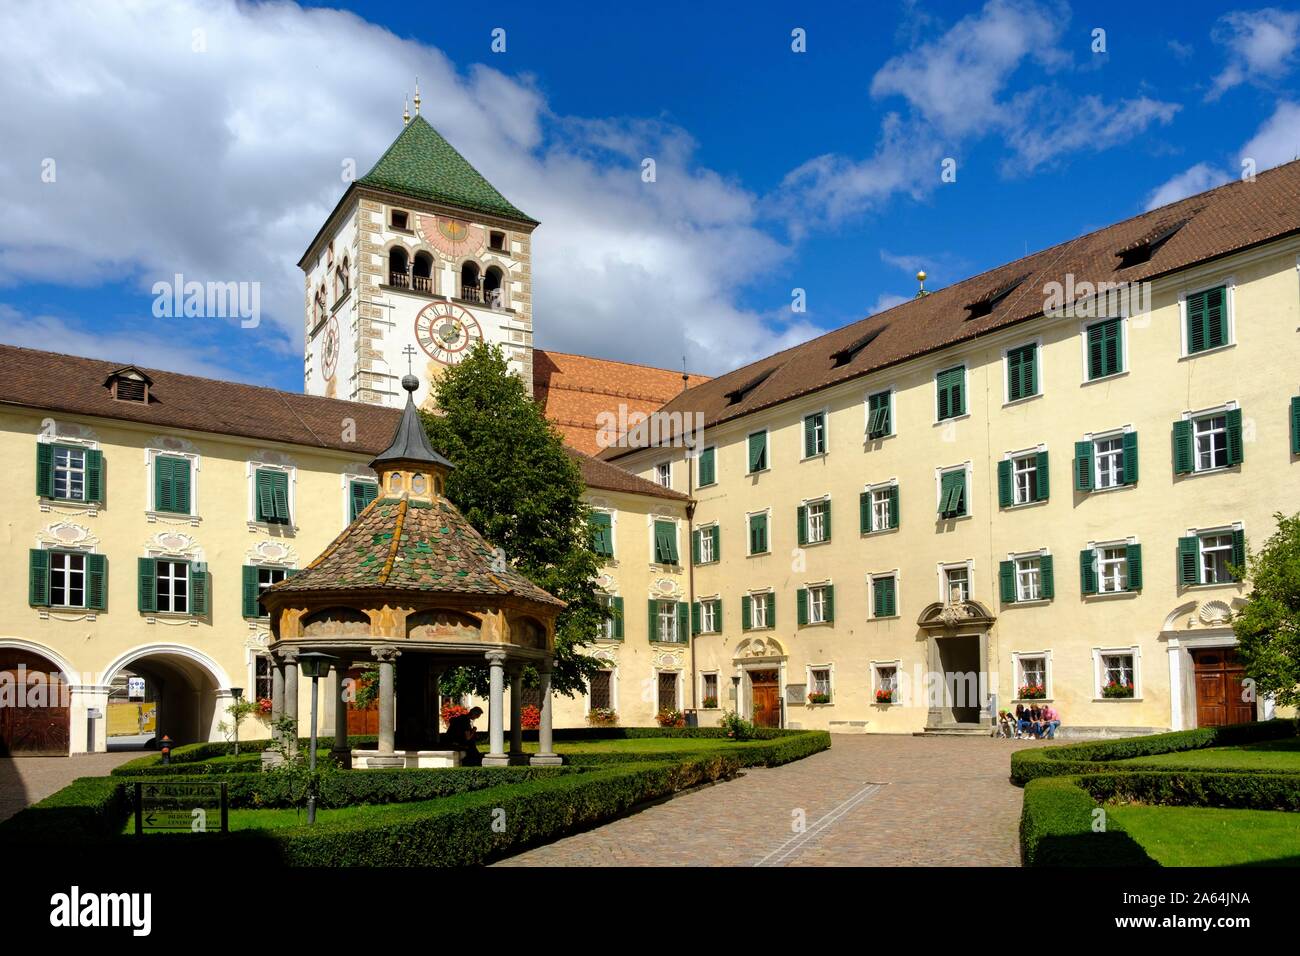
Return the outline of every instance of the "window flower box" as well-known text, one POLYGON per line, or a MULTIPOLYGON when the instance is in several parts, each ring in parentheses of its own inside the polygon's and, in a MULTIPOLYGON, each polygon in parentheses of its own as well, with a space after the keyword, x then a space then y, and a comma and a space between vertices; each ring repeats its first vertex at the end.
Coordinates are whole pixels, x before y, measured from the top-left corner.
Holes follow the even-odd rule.
POLYGON ((875 693, 875 700, 877 704, 890 704, 894 702, 894 697, 895 691, 892 689, 877 689, 875 693))
POLYGON ((822 692, 815 692, 808 695, 808 705, 828 704, 831 703, 831 694, 822 692))
POLYGON ((1128 699, 1134 697, 1134 686, 1131 682, 1125 683, 1120 683, 1113 680, 1102 687, 1102 697, 1109 699, 1128 699))
POLYGON ((718 698, 713 696, 708 696, 703 699, 702 704, 703 708, 708 709, 716 709, 718 706, 718 698))
POLYGON ((660 726, 665 727, 686 727, 685 715, 679 710, 668 708, 663 708, 656 714, 656 719, 660 726))
POLYGON ((617 722, 617 715, 614 709, 598 707, 590 710, 587 715, 587 721, 590 726, 614 726, 617 722))
POLYGON ((1042 684, 1028 684, 1020 686, 1017 699, 1024 700, 1041 700, 1046 698, 1046 687, 1042 684))

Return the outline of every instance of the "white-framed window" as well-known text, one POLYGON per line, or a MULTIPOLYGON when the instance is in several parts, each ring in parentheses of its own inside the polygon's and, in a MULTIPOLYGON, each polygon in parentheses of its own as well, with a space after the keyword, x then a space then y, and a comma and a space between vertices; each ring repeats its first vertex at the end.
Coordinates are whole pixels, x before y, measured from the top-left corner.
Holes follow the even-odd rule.
POLYGON ((890 527, 891 509, 890 488, 888 486, 870 489, 871 532, 884 530, 890 527))
POLYGON ((899 570, 894 570, 867 575, 868 598, 870 603, 869 614, 872 618, 889 618, 898 616, 899 596, 899 570))
POLYGON ((660 642, 675 643, 679 641, 678 628, 678 620, 677 605, 675 601, 659 600, 657 609, 658 637, 660 642))
MULTIPOLYGON (((275 525, 293 528, 296 514, 296 467, 290 465, 272 464, 251 459, 246 465, 248 480, 250 526, 266 526, 275 525)), ((400 489, 391 488, 392 482, 401 478, 395 473, 390 476, 390 490, 400 494, 400 489)))
POLYGON ((827 450, 827 411, 823 409, 806 415, 803 420, 803 451, 802 458, 806 459, 820 456, 825 454, 827 450))
POLYGON ((1028 555, 1019 556, 1014 559, 1016 579, 1016 602, 1025 602, 1043 600, 1041 565, 1041 554, 1028 555))
POLYGON ((701 706, 705 709, 714 709, 720 706, 719 688, 719 674, 715 672, 702 672, 701 677, 701 706))
POLYGON ((1003 366, 1004 404, 1010 404, 1041 396, 1043 392, 1042 377, 1042 339, 1035 339, 1029 342, 1023 342, 1002 351, 1003 366))
POLYGON ((871 661, 872 685, 872 697, 875 703, 882 704, 900 702, 900 681, 901 661, 871 661))
POLYGON ((1217 281, 1181 291, 1179 297, 1181 352, 1183 359, 1235 345, 1235 276, 1228 276, 1217 281))
POLYGON ((1226 414, 1215 414, 1192 419, 1195 458, 1194 465, 1195 471, 1199 472, 1225 468, 1228 464, 1228 431, 1226 414))
POLYGON ((1048 699, 1052 698, 1051 683, 1050 652, 1013 652, 1016 675, 1015 699, 1020 700, 1048 699))
POLYGON ((968 461, 961 465, 935 469, 935 476, 937 511, 942 518, 949 519, 969 516, 972 512, 972 463, 968 461))
POLYGON ((828 704, 833 702, 832 679, 833 668, 829 665, 816 665, 808 667, 807 684, 810 703, 828 704))
POLYGON ((1128 548, 1124 545, 1117 546, 1103 546, 1096 549, 1097 559, 1098 593, 1118 593, 1128 590, 1128 548))
POLYGON ((200 459, 197 454, 161 448, 148 448, 146 452, 147 490, 148 497, 147 510, 151 520, 158 515, 171 516, 188 516, 194 519, 191 524, 198 524, 197 487, 200 459))
POLYGON ((672 463, 669 461, 659 463, 655 465, 655 482, 663 487, 672 488, 672 463))
POLYGON ((771 611, 772 599, 771 592, 758 592, 750 594, 751 610, 751 629, 765 629, 773 626, 771 611))
POLYGON ((612 595, 599 591, 596 596, 599 603, 606 613, 598 628, 598 639, 613 640, 615 636, 615 622, 613 614, 614 600, 612 595))
POLYGON ((272 700, 274 695, 273 689, 274 683, 274 664, 269 654, 254 654, 252 662, 252 675, 253 697, 254 701, 272 700))
POLYGON ((156 563, 156 608, 158 612, 184 614, 189 612, 189 562, 159 558, 156 563))
POLYGON ((702 599, 699 603, 699 625, 700 633, 715 633, 719 632, 718 618, 719 599, 712 599, 702 599))
POLYGON ((1100 438, 1094 439, 1094 487, 1098 489, 1116 487, 1124 483, 1123 476, 1124 455, 1123 450, 1123 434, 1119 434, 1100 438))
POLYGON ((1097 648, 1093 651, 1097 698, 1105 699, 1128 699, 1141 697, 1140 653, 1137 646, 1118 648, 1097 648))
POLYGON ((1038 500, 1038 452, 1011 458, 1013 504, 1019 505, 1031 503, 1038 500))
POLYGON ((55 607, 80 608, 87 606, 86 597, 86 569, 85 554, 80 552, 60 551, 49 551, 49 605, 55 607))
POLYGON ((599 709, 617 710, 616 695, 617 683, 615 679, 615 673, 613 669, 601 669, 592 674, 588 683, 588 712, 599 709))
POLYGON ((970 600, 972 589, 972 570, 970 561, 969 562, 941 565, 939 570, 940 598, 942 602, 960 603, 970 600))
POLYGON ((53 477, 54 497, 62 500, 85 501, 85 448, 56 444, 53 448, 53 477))
POLYGON ((703 564, 712 563, 716 560, 714 546, 714 529, 718 526, 714 524, 706 527, 702 527, 696 530, 699 555, 699 563, 703 564))
POLYGON ((819 624, 826 623, 829 619, 829 587, 825 585, 814 585, 807 589, 808 624, 819 624))
POLYGON ((1083 361, 1083 383, 1086 384, 1126 373, 1129 369, 1128 356, 1128 320, 1121 315, 1102 318, 1089 318, 1080 323, 1081 334, 1080 338, 1083 361))
POLYGON ((811 544, 824 542, 828 539, 829 523, 828 519, 829 503, 826 499, 806 503, 807 543, 811 544))
POLYGON ((1200 534, 1200 565, 1201 583, 1208 584, 1230 583, 1234 580, 1228 568, 1233 559, 1234 541, 1232 530, 1200 534))

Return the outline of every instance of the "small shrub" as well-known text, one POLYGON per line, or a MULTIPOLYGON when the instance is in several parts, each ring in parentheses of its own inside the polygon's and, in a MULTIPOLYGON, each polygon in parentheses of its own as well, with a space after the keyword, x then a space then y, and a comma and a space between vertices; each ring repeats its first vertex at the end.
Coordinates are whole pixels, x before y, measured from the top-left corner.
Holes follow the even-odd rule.
POLYGON ((720 725, 727 737, 737 741, 747 741, 753 738, 755 733, 755 725, 751 722, 740 717, 738 713, 729 711, 722 715, 720 725))
POLYGON ((682 711, 671 708, 661 708, 656 715, 656 721, 662 727, 686 727, 685 717, 682 711))

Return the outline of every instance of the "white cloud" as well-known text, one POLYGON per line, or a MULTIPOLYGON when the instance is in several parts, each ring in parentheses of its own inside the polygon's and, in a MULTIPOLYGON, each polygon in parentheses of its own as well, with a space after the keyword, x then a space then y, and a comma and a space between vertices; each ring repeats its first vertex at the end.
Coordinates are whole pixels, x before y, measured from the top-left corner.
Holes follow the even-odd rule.
POLYGON ((361 175, 400 131, 401 96, 419 75, 425 117, 519 207, 542 221, 534 242, 534 296, 537 345, 625 357, 677 367, 685 347, 692 367, 713 372, 778 348, 801 324, 768 325, 768 317, 738 305, 738 291, 782 260, 789 251, 756 226, 758 200, 743 188, 694 162, 694 143, 682 130, 660 122, 558 117, 532 81, 480 65, 456 65, 440 51, 335 10, 196 0, 131 4, 69 3, 52 17, 48 5, 28 0, 0 8, 0 35, 23 39, 6 47, 0 134, 0 285, 29 281, 90 284, 126 278, 145 294, 153 281, 179 272, 199 281, 261 281, 266 347, 300 356, 304 285, 295 263, 344 190, 342 165, 351 158, 361 175), (658 182, 641 183, 640 157, 657 158, 658 182), (41 161, 48 156, 57 162, 55 183, 41 182, 41 161), (203 31, 204 52, 195 52, 195 30, 203 31))
POLYGON ((1241 149, 1241 159, 1251 158, 1259 171, 1300 158, 1300 102, 1281 101, 1270 118, 1264 122, 1253 137, 1241 149))
POLYGON ((874 304, 867 309, 867 315, 873 315, 882 312, 899 305, 911 301, 911 297, 899 295, 894 293, 884 292, 879 294, 874 304))
POLYGON ((1222 16, 1212 33, 1213 40, 1228 48, 1228 63, 1215 79, 1206 100, 1218 99, 1225 91, 1246 82, 1260 83, 1265 80, 1276 80, 1287 74, 1295 64, 1297 49, 1300 45, 1300 12, 1268 8, 1257 11, 1237 11, 1222 16))
POLYGON ((1230 177, 1208 163, 1203 162, 1195 165, 1171 178, 1151 192, 1146 200, 1145 209, 1150 210, 1182 199, 1221 185, 1228 181, 1230 177))
POLYGON ((1152 125, 1168 125, 1180 108, 1177 104, 1155 100, 1144 96, 1108 104, 1096 95, 1086 95, 1068 104, 1058 103, 1069 108, 1060 110, 1047 106, 1047 100, 1059 101, 1059 97, 1039 93, 1016 99, 1025 112, 1015 142, 1017 157, 1006 161, 1003 168, 1009 172, 1030 172, 1062 156, 1071 156, 1085 150, 1101 151, 1129 141, 1144 133, 1152 125))

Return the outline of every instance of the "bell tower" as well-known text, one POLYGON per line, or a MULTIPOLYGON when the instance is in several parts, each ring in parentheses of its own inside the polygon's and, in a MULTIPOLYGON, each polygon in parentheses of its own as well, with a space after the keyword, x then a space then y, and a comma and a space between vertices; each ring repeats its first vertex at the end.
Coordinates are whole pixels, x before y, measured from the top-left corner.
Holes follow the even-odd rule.
POLYGON ((304 273, 305 319, 304 392, 395 407, 406 404, 402 386, 406 350, 413 347, 421 386, 415 402, 427 405, 430 384, 480 342, 501 345, 511 367, 532 393, 533 355, 531 235, 539 223, 514 206, 421 116, 417 85, 414 116, 404 115, 404 128, 368 173, 351 183, 298 264, 304 273))

